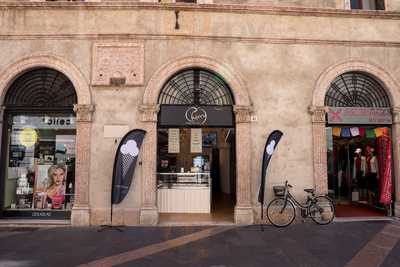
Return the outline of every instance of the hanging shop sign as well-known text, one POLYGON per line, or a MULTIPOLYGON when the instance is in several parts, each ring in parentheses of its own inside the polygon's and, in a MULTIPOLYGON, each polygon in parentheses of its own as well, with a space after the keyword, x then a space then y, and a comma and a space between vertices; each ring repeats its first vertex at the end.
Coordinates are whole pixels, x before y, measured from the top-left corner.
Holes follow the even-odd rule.
POLYGON ((232 106, 198 106, 176 105, 163 105, 160 107, 159 124, 161 126, 178 127, 203 126, 208 127, 212 126, 217 127, 234 127, 233 113, 232 106))
POLYGON ((328 123, 333 124, 392 124, 392 116, 390 108, 370 108, 348 107, 329 107, 328 116, 328 123))

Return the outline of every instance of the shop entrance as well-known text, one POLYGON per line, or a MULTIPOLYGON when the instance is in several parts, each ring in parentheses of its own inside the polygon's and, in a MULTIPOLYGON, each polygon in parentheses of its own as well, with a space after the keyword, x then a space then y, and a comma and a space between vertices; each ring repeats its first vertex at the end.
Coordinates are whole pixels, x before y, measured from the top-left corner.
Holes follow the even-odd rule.
POLYGON ((393 182, 392 169, 391 129, 392 119, 389 99, 381 85, 371 77, 363 73, 351 72, 340 75, 332 84, 326 95, 325 104, 330 107, 327 115, 328 177, 328 185, 329 193, 336 203, 336 217, 356 217, 383 216, 392 214, 392 186, 393 182))
POLYGON ((4 99, 5 111, 2 143, 1 164, 5 168, 0 168, 0 217, 31 219, 70 219, 74 202, 76 143, 76 118, 72 106, 77 103, 77 96, 72 83, 65 75, 53 69, 47 68, 36 68, 21 74, 11 85, 8 89, 4 99))
POLYGON ((390 207, 388 207, 381 202, 381 195, 384 188, 382 183, 386 174, 384 172, 387 159, 388 142, 390 142, 390 128, 386 127, 342 127, 337 127, 327 128, 332 137, 332 153, 329 158, 329 188, 334 194, 338 208, 337 217, 360 216, 384 216, 390 213, 390 207), (355 136, 343 137, 352 128, 355 136))
POLYGON ((158 121, 157 168, 157 204, 160 215, 160 223, 195 223, 226 222, 233 223, 233 217, 236 193, 235 136, 233 109, 233 98, 229 88, 222 78, 207 70, 201 69, 189 69, 181 72, 172 77, 164 86, 159 99, 160 109, 158 121))

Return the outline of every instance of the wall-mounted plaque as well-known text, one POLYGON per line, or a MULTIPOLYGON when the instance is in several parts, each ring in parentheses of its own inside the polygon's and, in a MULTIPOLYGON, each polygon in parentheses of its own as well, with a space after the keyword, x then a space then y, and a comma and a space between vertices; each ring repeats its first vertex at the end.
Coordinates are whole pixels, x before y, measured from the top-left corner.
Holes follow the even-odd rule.
POLYGON ((141 85, 143 84, 144 76, 144 43, 95 43, 93 50, 93 60, 92 83, 93 85, 104 86, 118 86, 141 85))

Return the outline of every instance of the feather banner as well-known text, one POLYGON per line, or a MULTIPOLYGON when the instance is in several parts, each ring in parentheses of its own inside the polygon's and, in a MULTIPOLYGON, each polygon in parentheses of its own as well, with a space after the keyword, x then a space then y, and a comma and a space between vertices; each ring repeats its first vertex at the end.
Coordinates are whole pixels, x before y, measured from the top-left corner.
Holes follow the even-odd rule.
POLYGON ((146 132, 144 130, 136 129, 127 133, 122 139, 117 150, 115 158, 113 171, 112 190, 112 204, 118 204, 122 202, 122 201, 129 191, 130 186, 133 178, 136 166, 137 160, 144 137, 146 132))

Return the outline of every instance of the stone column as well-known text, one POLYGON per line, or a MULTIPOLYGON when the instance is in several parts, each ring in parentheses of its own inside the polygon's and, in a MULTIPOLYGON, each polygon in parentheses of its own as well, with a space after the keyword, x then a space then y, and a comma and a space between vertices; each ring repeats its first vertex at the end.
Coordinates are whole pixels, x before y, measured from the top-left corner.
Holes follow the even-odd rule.
POLYGON ((253 224, 254 222, 253 209, 251 203, 251 141, 250 143, 251 135, 250 120, 251 111, 251 107, 247 106, 235 106, 234 109, 236 124, 236 193, 237 199, 234 213, 235 223, 238 224, 253 224))
POLYGON ((140 107, 141 115, 141 120, 144 126, 144 130, 147 132, 142 147, 142 175, 141 179, 142 187, 142 200, 140 214, 140 224, 145 225, 154 225, 158 224, 158 211, 157 204, 156 170, 157 148, 157 116, 159 109, 158 105, 143 105, 140 107))
POLYGON ((399 163, 400 157, 400 107, 396 107, 392 109, 393 120, 392 131, 392 143, 393 151, 392 153, 393 157, 393 161, 392 161, 394 165, 392 169, 393 169, 395 180, 395 182, 393 186, 395 194, 395 216, 400 217, 400 161, 399 163))
POLYGON ((72 225, 77 226, 86 226, 90 225, 89 187, 89 182, 90 154, 91 132, 92 114, 94 110, 94 105, 77 104, 73 106, 76 113, 77 128, 76 129, 76 155, 75 178, 75 193, 74 204, 72 209, 71 220, 72 225))
POLYGON ((317 194, 328 194, 328 187, 327 164, 327 153, 326 130, 326 123, 325 116, 328 108, 321 106, 323 107, 312 106, 309 110, 312 116, 312 127, 313 149, 313 159, 314 175, 314 179, 315 187, 317 194))
POLYGON ((0 107, 0 152, 1 152, 3 140, 2 138, 6 138, 7 137, 3 136, 3 122, 5 114, 4 109, 5 111, 5 107, 1 106, 0 107))

